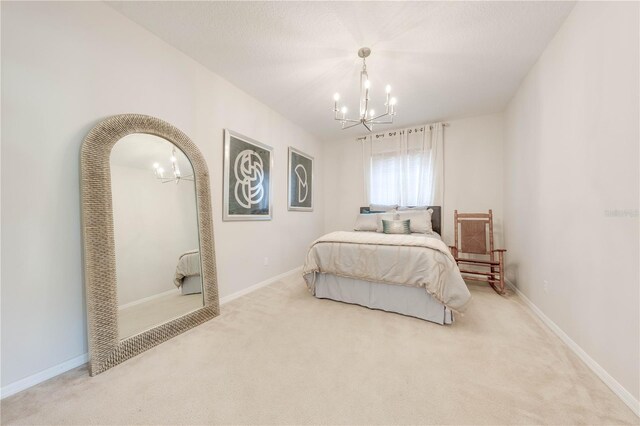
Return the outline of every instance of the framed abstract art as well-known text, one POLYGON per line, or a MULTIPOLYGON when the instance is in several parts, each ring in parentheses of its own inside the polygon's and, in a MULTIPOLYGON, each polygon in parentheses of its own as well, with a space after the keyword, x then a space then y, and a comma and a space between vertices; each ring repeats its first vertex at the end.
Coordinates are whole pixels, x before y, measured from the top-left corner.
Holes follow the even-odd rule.
POLYGON ((225 128, 224 135, 224 162, 223 221, 267 220, 271 220, 272 216, 271 187, 273 163, 273 148, 269 146, 225 128))
POLYGON ((289 147, 288 156, 288 210, 297 211, 313 211, 313 157, 310 156, 292 147, 289 147))

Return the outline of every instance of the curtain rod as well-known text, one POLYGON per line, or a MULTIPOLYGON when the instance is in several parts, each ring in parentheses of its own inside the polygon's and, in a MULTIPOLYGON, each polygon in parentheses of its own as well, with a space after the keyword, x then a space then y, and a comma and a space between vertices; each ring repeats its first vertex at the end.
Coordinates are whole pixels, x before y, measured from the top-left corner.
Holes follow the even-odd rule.
MULTIPOLYGON (((411 126, 404 129, 396 129, 383 132, 380 132, 373 134, 356 138, 356 141, 360 141, 364 140, 369 136, 384 137, 388 131, 388 136, 394 136, 397 132, 401 132, 408 129, 410 134, 412 130, 417 131, 423 131, 424 127, 428 126, 431 130, 433 128, 433 124, 422 126, 411 126)), ((450 127, 450 123, 446 122, 442 122, 443 127, 450 127)))

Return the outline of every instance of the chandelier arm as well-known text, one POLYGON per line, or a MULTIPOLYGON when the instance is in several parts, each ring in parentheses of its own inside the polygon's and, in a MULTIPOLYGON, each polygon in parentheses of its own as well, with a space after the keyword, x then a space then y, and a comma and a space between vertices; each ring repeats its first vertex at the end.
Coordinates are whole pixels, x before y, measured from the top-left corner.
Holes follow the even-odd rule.
POLYGON ((369 123, 369 122, 377 124, 392 123, 393 123, 393 118, 394 116, 390 114, 384 114, 379 116, 370 118, 371 119, 369 119, 365 121, 369 123), (379 121, 380 118, 384 118, 385 117, 389 117, 388 120, 390 121, 379 121))
POLYGON ((344 122, 342 129, 348 129, 359 125, 362 124, 362 121, 357 121, 350 125, 346 126, 344 126, 344 122))
POLYGON ((342 119, 343 118, 337 120, 343 122, 359 123, 362 121, 359 119, 352 119, 346 118, 342 119))
POLYGON ((366 121, 363 121, 362 123, 369 132, 371 132, 373 127, 372 124, 370 127, 366 121))
POLYGON ((385 117, 391 115, 388 113, 384 113, 377 116, 373 117, 372 117, 366 120, 368 122, 372 122, 370 121, 376 120, 380 118, 385 117))

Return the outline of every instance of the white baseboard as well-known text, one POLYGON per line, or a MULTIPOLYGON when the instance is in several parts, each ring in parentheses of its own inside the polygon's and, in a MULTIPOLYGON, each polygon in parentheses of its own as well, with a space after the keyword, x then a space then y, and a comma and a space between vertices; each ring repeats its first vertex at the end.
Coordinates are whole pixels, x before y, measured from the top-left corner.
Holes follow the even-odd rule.
POLYGON ((300 266, 291 270, 268 279, 253 285, 247 288, 234 293, 230 295, 224 297, 220 299, 220 303, 224 304, 254 291, 260 288, 264 287, 277 281, 288 276, 302 271, 302 266, 300 266))
POLYGON ((83 365, 88 362, 88 353, 85 353, 62 363, 7 385, 0 389, 0 398, 3 399, 22 391, 70 370, 83 365))
MULTIPOLYGON (((9 384, 0 389, 0 400, 8 397, 77 367, 81 366, 88 362, 88 352, 76 357, 37 373, 9 384)), ((289 271, 275 276, 232 294, 221 298, 220 303, 224 304, 266 286, 295 273, 301 272, 302 265, 289 271)), ((142 303, 137 301, 132 304, 142 303)))
POLYGON ((640 402, 601 366, 592 358, 555 323, 548 317, 512 283, 508 281, 506 283, 542 321, 551 331, 555 334, 591 369, 638 417, 640 417, 640 402))
POLYGON ((172 294, 180 294, 180 291, 177 287, 162 293, 157 294, 140 299, 128 303, 118 307, 118 310, 122 310, 127 308, 141 304, 158 298, 172 294))

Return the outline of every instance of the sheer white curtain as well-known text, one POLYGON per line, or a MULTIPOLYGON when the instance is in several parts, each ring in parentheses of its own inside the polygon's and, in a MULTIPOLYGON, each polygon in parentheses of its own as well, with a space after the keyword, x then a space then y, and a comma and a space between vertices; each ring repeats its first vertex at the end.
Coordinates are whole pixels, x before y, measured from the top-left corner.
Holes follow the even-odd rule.
POLYGON ((363 143, 365 192, 369 204, 397 204, 403 206, 430 205, 442 205, 443 197, 443 127, 441 122, 436 124, 391 131, 367 136, 363 143))

